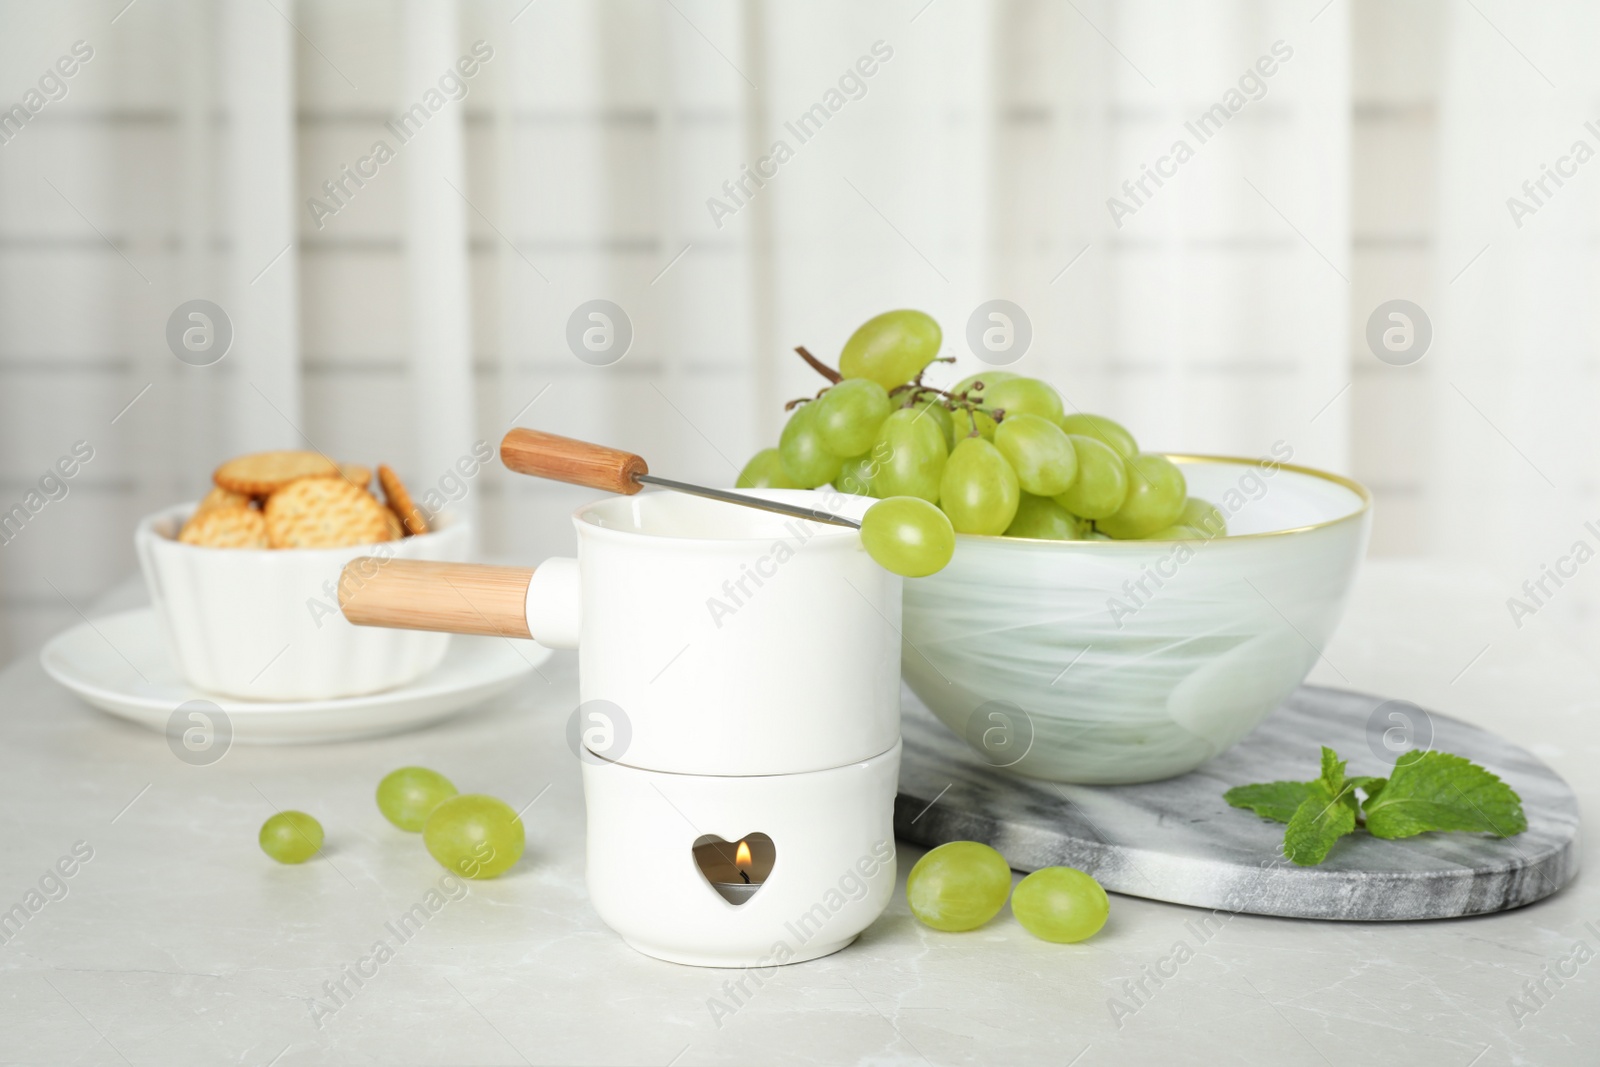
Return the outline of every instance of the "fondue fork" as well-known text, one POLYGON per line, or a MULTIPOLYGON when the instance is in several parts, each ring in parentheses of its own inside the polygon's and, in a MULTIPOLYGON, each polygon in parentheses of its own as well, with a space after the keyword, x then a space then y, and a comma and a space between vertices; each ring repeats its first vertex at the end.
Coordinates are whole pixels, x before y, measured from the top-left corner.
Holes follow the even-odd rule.
POLYGON ((679 492, 827 524, 859 529, 861 523, 828 511, 675 480, 650 474, 645 459, 632 453, 525 428, 514 428, 504 436, 501 446, 501 459, 507 468, 528 475, 629 495, 639 492, 647 484, 679 492))

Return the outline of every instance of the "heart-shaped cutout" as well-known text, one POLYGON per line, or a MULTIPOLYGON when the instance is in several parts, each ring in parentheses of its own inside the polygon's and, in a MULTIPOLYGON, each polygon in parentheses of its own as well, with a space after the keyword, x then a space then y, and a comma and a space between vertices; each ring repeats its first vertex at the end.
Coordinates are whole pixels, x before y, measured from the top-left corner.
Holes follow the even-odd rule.
POLYGON ((744 904, 755 895, 770 875, 775 863, 776 849, 772 839, 764 833, 757 832, 746 835, 733 843, 714 834, 705 834, 696 839, 692 847, 695 864, 707 882, 723 899, 736 906, 744 904))

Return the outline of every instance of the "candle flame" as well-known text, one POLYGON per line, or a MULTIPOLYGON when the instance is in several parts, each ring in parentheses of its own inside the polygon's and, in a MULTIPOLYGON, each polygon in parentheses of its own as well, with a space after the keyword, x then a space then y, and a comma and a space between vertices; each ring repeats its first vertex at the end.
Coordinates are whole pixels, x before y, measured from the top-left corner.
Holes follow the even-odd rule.
POLYGON ((743 871, 748 871, 753 862, 751 852, 746 841, 741 840, 737 846, 735 865, 743 871))

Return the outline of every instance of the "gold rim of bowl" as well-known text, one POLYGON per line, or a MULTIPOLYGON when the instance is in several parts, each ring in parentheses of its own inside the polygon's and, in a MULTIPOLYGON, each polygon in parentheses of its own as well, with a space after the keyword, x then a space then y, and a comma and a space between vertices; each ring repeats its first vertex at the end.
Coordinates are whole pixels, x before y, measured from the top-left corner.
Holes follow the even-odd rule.
POLYGON ((1156 453, 1177 464, 1216 464, 1260 468, 1264 465, 1309 476, 1338 485, 1356 494, 1361 506, 1347 515, 1317 523, 1284 529, 1245 534, 1225 534, 1221 538, 1149 539, 1100 540, 1096 539, 1060 540, 957 533, 957 539, 969 538, 988 541, 1080 546, 1087 545, 1105 546, 1110 545, 1129 546, 1219 541, 1239 541, 1292 535, 1325 528, 1360 519, 1371 509, 1372 495, 1365 486, 1353 479, 1311 467, 1256 458, 1175 453, 1156 453))

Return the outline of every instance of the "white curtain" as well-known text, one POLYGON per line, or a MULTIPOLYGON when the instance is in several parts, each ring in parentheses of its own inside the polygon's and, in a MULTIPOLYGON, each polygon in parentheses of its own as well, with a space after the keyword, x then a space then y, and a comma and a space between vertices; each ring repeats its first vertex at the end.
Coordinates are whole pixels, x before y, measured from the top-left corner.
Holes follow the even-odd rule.
POLYGON ((1600 11, 1592 5, 1485 5, 1450 10, 1440 125, 1439 200, 1440 237, 1434 275, 1436 352, 1414 368, 1425 374, 1431 494, 1426 512, 1430 540, 1437 551, 1490 569, 1506 603, 1498 634, 1562 638, 1568 627, 1546 625, 1554 619, 1592 632, 1596 587, 1578 542, 1600 551, 1600 490, 1594 474, 1600 443, 1595 348, 1600 332, 1595 299, 1600 283, 1595 236, 1600 193, 1600 76, 1588 52, 1600 33, 1600 11))
POLYGON ((82 39, 95 54, 0 152, 0 510, 12 506, 77 439, 92 442, 96 458, 0 550, 1 659, 56 630, 133 567, 129 531, 140 513, 202 492, 214 464, 240 450, 311 445, 344 460, 395 465, 413 487, 477 514, 485 552, 532 561, 571 548, 568 511, 588 493, 460 464, 516 422, 638 450, 661 472, 727 484, 752 450, 775 441, 785 401, 821 384, 791 352, 797 343, 832 361, 854 325, 882 309, 920 306, 943 323, 953 378, 983 366, 967 346, 968 320, 983 301, 1008 299, 1026 312, 1033 342, 1017 369, 1051 378, 1074 405, 1123 419, 1150 448, 1257 455, 1286 440, 1299 461, 1356 474, 1379 490, 1377 551, 1452 554, 1483 565, 1536 568, 1590 505, 1590 429, 1593 163, 1516 230, 1502 202, 1584 131, 1595 15, 1582 5, 1281 4, 1267 0, 781 3, 776 0, 458 0, 145 0, 124 10, 89 2, 0 8, 0 65, 18 93, 82 39), (1380 366, 1362 340, 1371 307, 1394 296, 1418 300, 1434 318, 1434 350, 1411 368, 1380 366), (167 347, 167 317, 192 298, 215 300, 233 321, 233 350, 211 367, 182 364, 167 347), (574 311, 596 299, 621 307, 632 342, 618 362, 579 359, 567 342, 574 311), (1386 143, 1393 115, 1418 121, 1386 143))
MULTIPOLYGON (((272 5, 243 0, 228 0, 216 9, 219 84, 227 118, 220 132, 217 196, 229 251, 218 279, 223 287, 218 300, 233 320, 235 347, 224 359, 231 374, 226 440, 232 448, 315 447, 305 421, 300 354, 298 261, 293 245, 297 235, 295 33, 272 5)), ((170 413, 181 421, 183 408, 170 413)))

